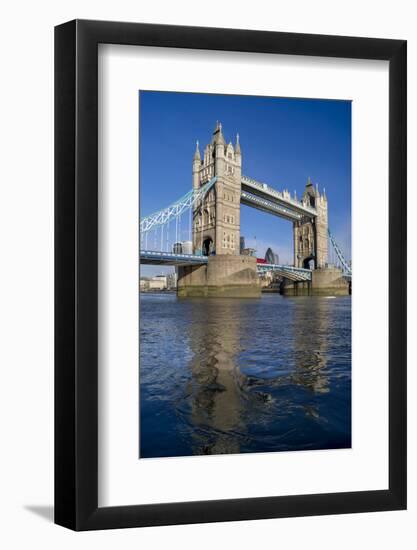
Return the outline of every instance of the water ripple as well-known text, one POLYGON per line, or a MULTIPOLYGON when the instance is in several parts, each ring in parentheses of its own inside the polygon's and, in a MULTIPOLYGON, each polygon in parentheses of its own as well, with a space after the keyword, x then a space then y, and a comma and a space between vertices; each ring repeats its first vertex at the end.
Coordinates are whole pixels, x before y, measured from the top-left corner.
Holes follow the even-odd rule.
POLYGON ((178 300, 175 295, 141 295, 140 342, 140 457, 152 457, 333 448, 349 447, 351 440, 351 297, 342 297, 329 300, 319 297, 289 298, 268 294, 257 300, 178 300))

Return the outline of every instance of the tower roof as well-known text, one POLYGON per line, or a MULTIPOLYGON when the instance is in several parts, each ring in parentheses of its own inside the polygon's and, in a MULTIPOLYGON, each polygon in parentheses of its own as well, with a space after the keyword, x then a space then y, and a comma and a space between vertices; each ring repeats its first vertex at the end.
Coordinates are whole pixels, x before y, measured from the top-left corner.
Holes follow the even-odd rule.
POLYGON ((239 134, 238 132, 236 136, 236 140, 235 153, 237 154, 241 154, 240 142, 239 138, 239 134))
POLYGON ((309 176, 305 188, 304 195, 315 196, 316 196, 316 190, 310 178, 309 176))
POLYGON ((196 144, 196 149, 194 155, 193 160, 201 160, 201 158, 199 148, 199 142, 197 139, 196 144))
POLYGON ((218 120, 216 123, 216 127, 213 133, 213 138, 212 143, 215 144, 220 144, 225 145, 225 141, 224 137, 222 133, 222 126, 221 124, 218 120))

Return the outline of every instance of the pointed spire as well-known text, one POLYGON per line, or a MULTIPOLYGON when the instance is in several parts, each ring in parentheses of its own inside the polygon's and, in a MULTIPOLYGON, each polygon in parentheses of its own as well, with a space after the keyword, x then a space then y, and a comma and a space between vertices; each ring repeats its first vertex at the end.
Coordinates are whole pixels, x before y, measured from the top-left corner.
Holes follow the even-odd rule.
POLYGON ((310 176, 308 176, 307 184, 305 185, 310 186, 312 185, 312 184, 310 176))
POLYGON ((225 141, 222 132, 222 126, 220 122, 218 121, 217 120, 215 130, 213 133, 213 143, 216 144, 221 144, 225 145, 225 141))
POLYGON ((195 153, 193 159, 194 160, 201 160, 201 158, 199 148, 199 142, 197 139, 196 144, 196 148, 195 153))
POLYGON ((236 140, 235 153, 237 154, 241 154, 241 151, 239 137, 239 133, 237 133, 236 136, 236 140))

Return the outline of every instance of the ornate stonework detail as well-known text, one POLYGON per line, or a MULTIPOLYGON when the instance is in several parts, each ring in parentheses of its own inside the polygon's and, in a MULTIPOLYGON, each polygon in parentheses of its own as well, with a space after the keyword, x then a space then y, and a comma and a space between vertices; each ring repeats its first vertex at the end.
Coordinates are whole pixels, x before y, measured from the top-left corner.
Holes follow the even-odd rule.
POLYGON ((322 194, 319 191, 318 186, 314 187, 309 177, 302 199, 303 204, 316 208, 317 216, 313 217, 306 216, 300 221, 294 222, 293 226, 294 234, 294 266, 304 268, 322 268, 326 267, 328 260, 328 207, 327 198, 324 190, 322 194))
POLYGON ((217 123, 211 142, 205 146, 203 158, 201 158, 198 142, 193 160, 193 188, 198 189, 216 175, 217 180, 214 186, 205 198, 202 204, 197 205, 193 213, 193 248, 195 253, 202 251, 203 255, 217 254, 230 254, 239 255, 240 227, 240 206, 242 162, 241 150, 238 135, 235 146, 231 142, 226 144, 222 131, 221 123, 217 123))

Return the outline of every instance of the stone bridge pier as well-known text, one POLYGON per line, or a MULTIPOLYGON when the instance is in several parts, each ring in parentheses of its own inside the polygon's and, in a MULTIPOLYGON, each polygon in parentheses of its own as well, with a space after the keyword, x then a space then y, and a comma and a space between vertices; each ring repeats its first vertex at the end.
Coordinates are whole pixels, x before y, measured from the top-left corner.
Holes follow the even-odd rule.
POLYGON ((208 257, 208 263, 200 266, 184 266, 178 268, 178 283, 177 292, 179 297, 224 297, 255 298, 260 296, 261 292, 261 287, 257 273, 256 262, 256 258, 249 256, 221 255, 214 255, 208 257))
POLYGON ((322 269, 317 269, 312 272, 312 282, 295 282, 288 279, 284 279, 281 286, 281 293, 288 296, 345 296, 351 294, 351 283, 346 280, 341 269, 334 267, 329 267, 322 269))

